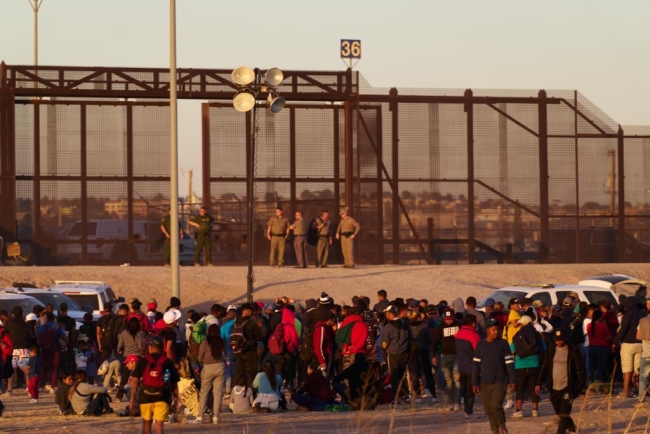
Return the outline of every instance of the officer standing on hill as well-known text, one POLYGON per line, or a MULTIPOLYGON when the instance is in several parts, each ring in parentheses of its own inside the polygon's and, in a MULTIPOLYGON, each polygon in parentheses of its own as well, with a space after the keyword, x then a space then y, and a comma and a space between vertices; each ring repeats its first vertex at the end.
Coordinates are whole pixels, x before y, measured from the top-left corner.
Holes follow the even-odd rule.
POLYGON ((338 226, 336 234, 336 238, 341 240, 342 253, 344 258, 344 268, 355 268, 353 253, 354 245, 354 240, 359 232, 361 225, 348 215, 348 208, 346 207, 340 211, 341 220, 338 226))
POLYGON ((275 266, 276 259, 275 258, 277 253, 277 263, 278 267, 284 267, 284 253, 286 241, 289 231, 289 224, 287 219, 283 215, 283 210, 280 206, 276 208, 275 216, 271 217, 268 222, 266 235, 268 240, 271 241, 270 258, 269 256, 270 266, 275 266))
POLYGON ((323 210, 321 215, 322 216, 316 219, 316 229, 318 230, 317 253, 317 258, 316 267, 326 268, 329 250, 329 245, 332 244, 332 236, 330 232, 330 226, 329 213, 327 210, 323 210))
MULTIPOLYGON (((164 244, 164 265, 169 267, 171 259, 171 245, 170 241, 171 233, 171 216, 169 212, 172 209, 169 209, 167 215, 162 218, 160 228, 165 237, 164 244)), ((180 226, 180 221, 179 224, 179 233, 180 239, 184 239, 184 234, 180 226)))
POLYGON ((202 250, 204 250, 204 266, 212 266, 211 259, 211 235, 212 223, 214 219, 211 215, 207 213, 207 207, 201 207, 198 214, 189 221, 189 225, 190 225, 196 228, 196 239, 194 257, 194 266, 200 266, 199 257, 202 250))

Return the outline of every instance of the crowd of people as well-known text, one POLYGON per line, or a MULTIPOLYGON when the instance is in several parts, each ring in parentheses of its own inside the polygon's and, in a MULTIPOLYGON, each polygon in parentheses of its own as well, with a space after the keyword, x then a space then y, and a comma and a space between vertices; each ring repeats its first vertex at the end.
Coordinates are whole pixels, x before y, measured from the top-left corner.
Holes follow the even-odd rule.
POLYGON ((540 301, 512 298, 507 305, 487 298, 478 312, 475 297, 431 304, 428 300, 389 298, 385 290, 378 291, 375 303, 365 296, 353 296, 350 305, 338 304, 325 292, 301 306, 290 297, 280 297, 266 305, 260 302, 226 306, 215 304, 206 313, 190 310, 182 315, 180 299, 172 297, 166 309, 160 310, 155 299, 148 300, 145 311, 137 298, 114 309, 109 303, 97 321, 88 313, 80 327, 69 317, 64 303, 56 315, 51 304, 25 315, 20 306, 0 314, 2 391, 11 395, 28 392, 31 404, 38 404, 40 393, 54 394, 60 414, 98 416, 113 412, 110 402, 125 400, 129 403, 121 415, 140 415, 144 421, 144 432, 162 432, 164 422, 182 405, 177 385, 181 378, 192 380, 199 391, 199 423, 217 423, 224 408, 236 414, 283 411, 291 401, 299 411, 373 410, 376 406, 423 402, 440 403, 446 412, 463 412, 468 419, 473 415, 475 396, 480 396, 493 433, 506 433, 506 410, 512 409, 512 417, 539 416, 540 395, 547 394, 559 419, 558 433, 577 432, 570 414, 573 401, 591 388, 592 393, 613 393, 609 384, 623 384, 618 398, 637 397, 639 407, 644 405, 650 367, 650 301, 643 286, 634 296, 623 299, 616 309, 606 299, 595 305, 579 301, 577 294, 569 294, 561 305, 546 306, 540 301), (530 413, 524 411, 525 399, 531 400, 530 413))

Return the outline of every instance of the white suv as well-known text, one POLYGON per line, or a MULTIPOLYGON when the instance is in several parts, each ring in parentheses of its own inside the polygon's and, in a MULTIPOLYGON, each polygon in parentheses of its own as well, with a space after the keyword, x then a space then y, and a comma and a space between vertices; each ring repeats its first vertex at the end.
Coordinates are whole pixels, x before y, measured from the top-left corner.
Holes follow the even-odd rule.
POLYGON ((11 315, 12 309, 16 306, 20 306, 22 309, 24 318, 28 314, 33 312, 33 308, 37 305, 43 307, 44 309, 45 305, 33 297, 27 295, 14 293, 13 291, 5 292, 0 292, 0 310, 4 310, 11 315))
POLYGON ((50 287, 51 291, 56 291, 64 294, 74 300, 78 305, 85 306, 91 306, 93 310, 93 315, 99 315, 103 312, 105 304, 109 302, 113 304, 113 309, 117 311, 117 304, 125 301, 124 297, 116 297, 113 291, 109 285, 103 282, 95 281, 55 281, 55 284, 50 287))
POLYGON ((580 302, 584 301, 588 303, 598 303, 602 300, 607 300, 611 302, 614 307, 618 306, 617 297, 613 290, 599 286, 552 284, 523 284, 497 289, 480 302, 476 308, 483 308, 486 299, 491 297, 495 302, 501 301, 507 309, 510 299, 515 298, 520 300, 524 298, 529 298, 534 301, 539 300, 547 306, 554 305, 561 305, 563 301, 571 292, 575 292, 578 296, 580 302))
MULTIPOLYGON (((32 285, 20 283, 13 283, 12 288, 5 291, 11 290, 16 293, 28 295, 35 298, 45 305, 52 304, 57 313, 60 309, 60 305, 65 302, 68 306, 68 315, 72 318, 79 322, 83 322, 84 315, 88 312, 92 313, 93 309, 90 305, 80 306, 72 299, 63 293, 46 288, 38 288, 32 285)), ((97 320, 100 316, 93 314, 93 319, 97 320)))

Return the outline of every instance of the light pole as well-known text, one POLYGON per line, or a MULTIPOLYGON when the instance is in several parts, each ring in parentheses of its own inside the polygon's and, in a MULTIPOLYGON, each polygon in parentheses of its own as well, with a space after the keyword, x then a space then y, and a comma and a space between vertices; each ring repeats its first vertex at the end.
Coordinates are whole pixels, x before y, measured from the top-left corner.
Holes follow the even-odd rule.
POLYGON ((42 4, 43 0, 28 0, 28 1, 34 12, 34 66, 38 66, 38 14, 40 7, 42 4))
POLYGON ((177 127, 178 118, 177 115, 177 82, 176 59, 176 4, 175 0, 170 0, 170 239, 171 255, 170 259, 171 271, 171 282, 172 296, 176 297, 180 297, 179 243, 178 189, 178 149, 177 142, 178 138, 177 127))
POLYGON ((247 278, 247 301, 253 302, 253 285, 254 281, 253 268, 254 228, 253 224, 255 200, 254 196, 255 160, 255 151, 258 128, 257 123, 258 95, 267 93, 267 102, 272 113, 277 113, 284 107, 285 101, 277 92, 276 88, 281 85, 284 77, 282 71, 277 68, 271 68, 264 74, 263 83, 261 70, 244 67, 239 67, 232 72, 232 81, 239 86, 239 90, 233 99, 233 106, 237 111, 246 112, 253 110, 252 116, 251 143, 247 182, 248 215, 247 236, 248 269, 247 278))

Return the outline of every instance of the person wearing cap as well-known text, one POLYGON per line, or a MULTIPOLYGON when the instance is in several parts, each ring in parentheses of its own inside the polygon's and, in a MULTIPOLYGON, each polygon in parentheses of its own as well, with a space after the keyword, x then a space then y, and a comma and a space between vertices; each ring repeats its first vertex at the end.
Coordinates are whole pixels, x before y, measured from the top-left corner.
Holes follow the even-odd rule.
POLYGON ((131 320, 129 319, 135 318, 138 320, 141 330, 145 333, 149 332, 151 328, 151 324, 147 315, 140 310, 142 303, 139 299, 135 298, 131 302, 132 311, 126 315, 124 319, 125 325, 131 320))
MULTIPOLYGON (((173 361, 168 358, 164 355, 164 345, 163 338, 159 336, 154 336, 148 342, 147 349, 148 355, 139 359, 131 374, 129 381, 132 390, 139 390, 138 398, 140 411, 143 422, 143 433, 148 434, 152 432, 152 425, 157 434, 164 433, 164 423, 167 421, 171 411, 172 403, 178 403, 179 399, 177 383, 180 381, 180 377, 173 361), (162 362, 162 372, 169 372, 169 381, 164 387, 162 396, 152 395, 144 393, 144 388, 138 389, 140 381, 150 365, 155 365, 161 357, 166 357, 162 362)), ((135 394, 131 394, 129 402, 130 415, 135 416, 136 411, 135 394)))
POLYGON ((341 209, 340 213, 341 221, 340 221, 336 231, 336 239, 340 240, 342 252, 344 259, 344 268, 355 268, 354 257, 354 241, 360 230, 360 224, 348 215, 348 207, 341 209))
POLYGON ((307 236, 309 229, 309 222, 304 219, 301 211, 295 211, 295 221, 289 226, 289 230, 293 231, 294 239, 294 249, 296 256, 298 266, 296 268, 308 268, 307 249, 307 236))
MULTIPOLYGON (((171 235, 171 216, 169 212, 161 220, 160 229, 163 234, 165 238, 164 243, 164 266, 170 266, 171 258, 171 243, 170 239, 171 235)), ((184 238, 184 233, 181 227, 181 223, 180 220, 178 224, 179 228, 179 238, 182 239, 184 238)), ((171 211, 171 208, 168 210, 171 211)))
POLYGON ((445 404, 448 411, 460 411, 460 375, 458 370, 455 335, 460 329, 462 324, 455 316, 456 312, 453 308, 447 307, 443 312, 443 322, 438 325, 434 331, 431 352, 434 355, 439 343, 441 350, 440 360, 433 356, 432 361, 433 365, 441 369, 446 385, 446 400, 445 404))
POLYGON ((384 311, 386 322, 381 332, 381 347, 388 365, 388 372, 390 376, 393 395, 393 402, 396 403, 400 401, 400 385, 404 391, 410 348, 411 333, 408 325, 402 320, 398 318, 399 310, 397 306, 390 304, 384 311))
MULTIPOLYGON (((124 369, 121 371, 126 374, 129 379, 138 362, 140 358, 138 355, 132 354, 125 357, 123 363, 124 369)), ((131 395, 135 396, 136 405, 138 404, 137 399, 138 391, 133 389, 131 383, 124 385, 124 392, 129 403, 131 402, 131 395)), ((128 416, 130 409, 130 405, 124 408, 123 413, 120 413, 119 416, 128 416)), ((103 385, 107 388, 106 384, 103 385)))
POLYGON ((204 256, 204 266, 212 266, 211 260, 212 240, 211 238, 212 226, 214 219, 207 211, 207 207, 203 206, 199 210, 199 214, 193 217, 188 223, 196 229, 195 237, 194 266, 200 266, 200 255, 203 250, 204 256))
POLYGON ((517 311, 521 310, 521 303, 519 299, 514 297, 509 300, 509 306, 508 304, 509 311, 513 311, 513 310, 517 311))
POLYGON ((556 329, 553 333, 555 345, 549 348, 543 361, 536 387, 536 393, 541 392, 541 385, 548 380, 551 392, 550 397, 555 413, 559 417, 559 421, 557 433, 566 433, 567 429, 571 433, 576 433, 577 429, 570 415, 573 401, 579 396, 584 399, 585 393, 585 371, 581 356, 572 346, 567 344, 567 335, 564 329, 556 329))
POLYGON ((329 246, 332 244, 331 223, 329 219, 329 213, 327 210, 323 210, 320 217, 315 219, 315 223, 318 235, 318 240, 316 248, 317 252, 317 256, 316 267, 326 268, 328 267, 327 263, 329 251, 329 246))
POLYGON ((271 246, 269 260, 270 266, 273 267, 276 265, 276 256, 277 258, 277 267, 284 267, 284 254, 286 242, 289 232, 289 224, 287 219, 283 215, 283 209, 280 207, 276 207, 275 215, 270 218, 267 224, 266 238, 271 242, 271 246))
POLYGON ((474 354, 472 370, 472 381, 474 394, 481 394, 485 413, 489 419, 490 429, 493 434, 507 434, 506 419, 503 404, 507 389, 514 392, 516 379, 514 367, 514 360, 508 342, 499 337, 499 324, 495 319, 491 318, 486 321, 486 337, 477 344, 474 354))
POLYGON ((523 403, 526 392, 530 394, 532 405, 532 417, 539 417, 538 407, 540 399, 539 394, 535 392, 535 386, 539 376, 540 356, 546 349, 544 342, 533 324, 533 318, 526 313, 519 320, 520 327, 514 335, 510 348, 515 357, 514 358, 515 362, 514 366, 517 380, 516 385, 516 396, 514 418, 519 418, 524 417, 522 410, 523 403), (521 339, 526 342, 535 342, 536 352, 532 354, 521 357, 517 352, 517 341, 521 339))

